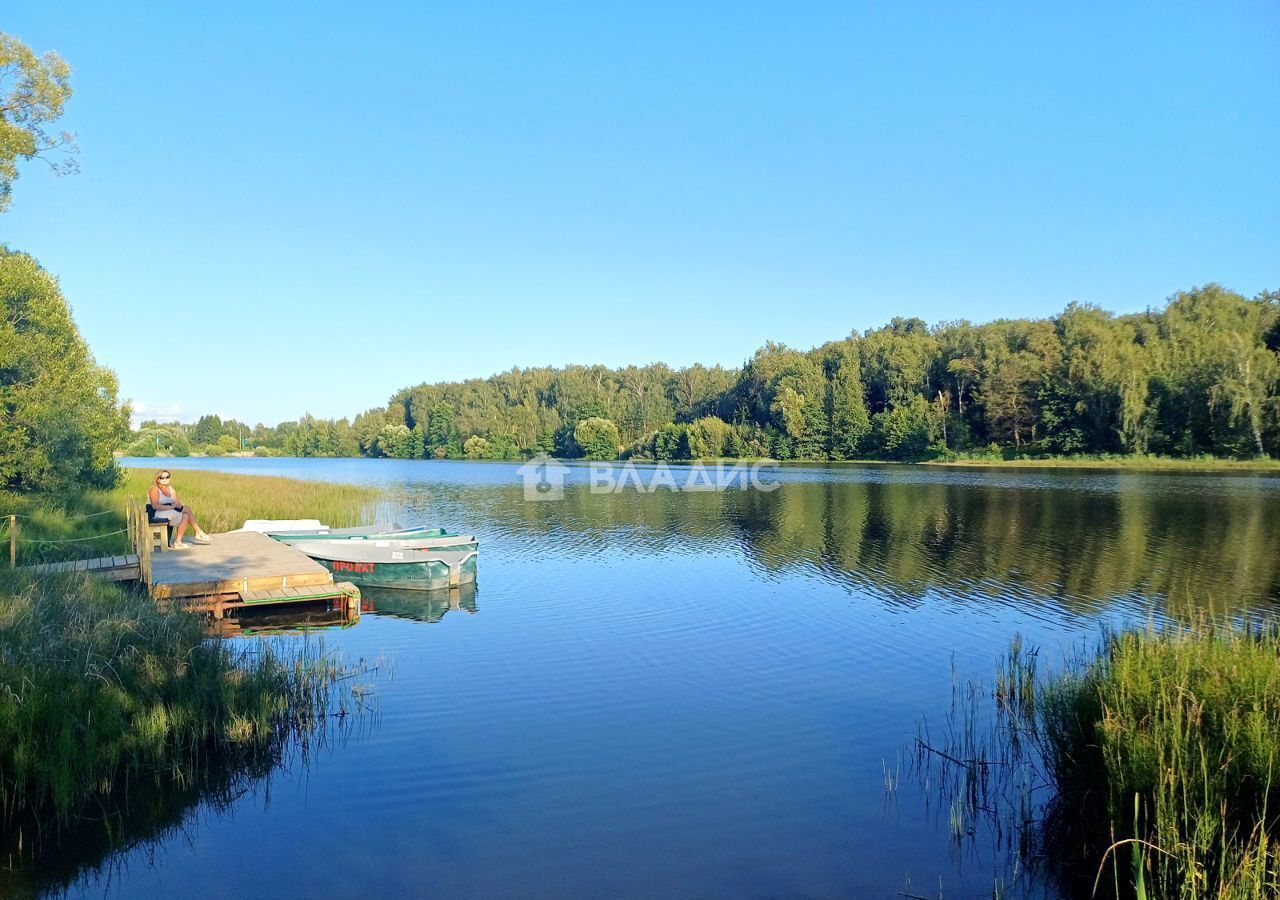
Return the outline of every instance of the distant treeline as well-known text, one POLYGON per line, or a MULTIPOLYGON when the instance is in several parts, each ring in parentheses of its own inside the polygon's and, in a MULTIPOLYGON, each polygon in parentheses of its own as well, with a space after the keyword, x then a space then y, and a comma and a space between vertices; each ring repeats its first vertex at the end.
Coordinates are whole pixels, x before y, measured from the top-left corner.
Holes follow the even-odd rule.
POLYGON ((671 459, 768 456, 779 459, 927 459, 958 455, 1135 454, 1242 457, 1280 455, 1280 293, 1266 292, 1252 299, 1211 285, 1175 295, 1162 309, 1117 316, 1091 305, 1073 304, 1052 318, 928 324, 917 318, 895 318, 886 326, 804 351, 768 342, 738 370, 697 365, 675 370, 661 363, 613 369, 601 365, 515 369, 484 379, 420 385, 398 391, 385 406, 348 419, 322 420, 309 416, 271 428, 203 418, 193 427, 150 425, 150 445, 177 452, 214 445, 257 447, 260 454, 517 459, 541 452, 563 457, 671 459), (157 431, 176 432, 169 448, 157 431))

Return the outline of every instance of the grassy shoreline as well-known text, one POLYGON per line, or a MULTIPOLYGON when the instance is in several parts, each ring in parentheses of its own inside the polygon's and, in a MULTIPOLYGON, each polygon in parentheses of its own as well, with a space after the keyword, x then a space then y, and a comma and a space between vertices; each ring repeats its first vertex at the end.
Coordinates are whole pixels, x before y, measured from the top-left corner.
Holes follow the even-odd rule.
POLYGON ((943 467, 1048 468, 1077 469, 1100 469, 1146 471, 1229 472, 1280 472, 1280 460, 1272 459, 1241 460, 1206 457, 1193 458, 1144 456, 1100 456, 1096 457, 1059 457, 1004 459, 966 458, 951 460, 921 461, 920 465, 943 467))
MULTIPOLYGON (((117 833, 119 824, 139 817, 138 802, 166 806, 166 797, 191 794, 192 785, 226 783, 243 773, 266 772, 302 741, 314 739, 330 718, 356 708, 339 685, 352 671, 311 639, 282 648, 268 642, 208 640, 199 616, 175 609, 163 611, 138 587, 100 582, 82 575, 36 576, 0 569, 0 849, 11 866, 62 852, 58 847, 88 829, 113 847, 129 835, 117 833)), ((336 523, 356 522, 371 514, 380 493, 369 488, 209 472, 181 472, 174 485, 211 531, 239 525, 245 518, 323 518, 336 523)), ((123 500, 143 494, 155 471, 132 470, 116 490, 50 497, 0 493, 0 512, 21 514, 19 563, 125 552, 123 500)))
MULTIPOLYGON (((206 531, 217 532, 239 528, 247 518, 318 518, 336 527, 360 524, 371 519, 382 492, 372 488, 260 475, 223 473, 195 470, 176 470, 173 484, 183 502, 192 506, 206 531)), ((48 498, 36 495, 0 492, 0 515, 18 514, 18 565, 128 553, 124 509, 127 498, 144 499, 157 469, 126 469, 122 483, 114 489, 48 498)), ((8 541, 7 518, 0 522, 0 550, 8 541)))

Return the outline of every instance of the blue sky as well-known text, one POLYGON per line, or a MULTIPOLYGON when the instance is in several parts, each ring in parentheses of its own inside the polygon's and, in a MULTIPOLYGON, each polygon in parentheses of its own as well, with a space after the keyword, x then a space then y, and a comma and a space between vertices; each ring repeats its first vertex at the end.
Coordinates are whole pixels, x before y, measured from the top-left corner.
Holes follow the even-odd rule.
POLYGON ((32 253, 61 278, 84 334, 141 409, 191 418, 209 410, 251 421, 356 414, 409 384, 490 374, 510 367, 577 362, 738 364, 768 338, 805 348, 903 314, 934 320, 1048 315, 1076 299, 1124 312, 1160 304, 1171 292, 1214 280, 1247 294, 1280 287, 1280 4, 671 3, 65 4, 25 1, 5 4, 0 29, 71 62, 75 91, 64 124, 79 133, 81 175, 57 179, 28 164, 0 224, 0 241, 32 253))

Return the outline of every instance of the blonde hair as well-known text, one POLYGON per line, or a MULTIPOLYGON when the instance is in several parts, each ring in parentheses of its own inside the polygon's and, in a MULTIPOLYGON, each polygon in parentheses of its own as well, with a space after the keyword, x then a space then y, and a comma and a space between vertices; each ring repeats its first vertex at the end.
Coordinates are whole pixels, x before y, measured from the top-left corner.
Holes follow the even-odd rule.
MULTIPOLYGON (((168 470, 158 470, 153 480, 153 484, 157 484, 161 478, 163 473, 170 471, 168 470)), ((171 478, 171 472, 170 475, 171 478)))

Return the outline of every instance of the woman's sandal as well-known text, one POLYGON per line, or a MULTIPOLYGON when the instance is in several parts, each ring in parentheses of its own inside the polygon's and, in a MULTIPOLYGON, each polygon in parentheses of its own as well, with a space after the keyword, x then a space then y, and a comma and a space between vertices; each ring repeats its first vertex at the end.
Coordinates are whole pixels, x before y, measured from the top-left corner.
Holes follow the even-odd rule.
POLYGON ((206 535, 196 535, 189 539, 194 543, 206 545, 211 543, 211 539, 206 535))
POLYGON ((171 550, 181 550, 190 549, 191 545, 183 541, 175 541, 171 546, 171 550))

